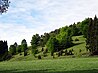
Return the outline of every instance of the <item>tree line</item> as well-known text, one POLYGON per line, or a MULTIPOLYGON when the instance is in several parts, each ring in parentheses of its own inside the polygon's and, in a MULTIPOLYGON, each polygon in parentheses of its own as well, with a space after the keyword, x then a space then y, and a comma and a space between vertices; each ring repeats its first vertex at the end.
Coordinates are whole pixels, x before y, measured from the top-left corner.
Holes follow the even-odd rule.
MULTIPOLYGON (((1 60, 5 60, 3 59, 8 58, 11 56, 12 57, 13 55, 20 54, 21 56, 22 52, 24 52, 24 56, 27 56, 28 54, 28 50, 31 50, 33 55, 35 56, 38 52, 38 47, 40 46, 41 48, 42 46, 42 51, 44 50, 43 48, 46 48, 46 51, 45 49, 44 53, 46 52, 50 52, 52 57, 54 53, 55 52, 59 52, 59 54, 62 50, 66 49, 66 53, 67 51, 67 48, 74 46, 76 44, 73 44, 72 36, 76 36, 83 35, 86 39, 86 45, 87 51, 88 49, 90 53, 93 54, 97 53, 98 51, 97 38, 98 40, 98 19, 96 15, 94 18, 95 19, 89 18, 87 18, 81 22, 79 22, 72 24, 68 26, 63 27, 50 32, 51 33, 45 33, 42 35, 37 34, 33 35, 30 44, 31 42, 31 46, 28 46, 26 40, 24 39, 22 40, 20 45, 18 45, 16 41, 14 44, 10 45, 9 50, 8 52, 8 50, 7 41, 0 41, 0 52, 1 60)), ((70 54, 68 55, 72 54, 71 51, 71 49, 69 53, 66 54, 70 54)))

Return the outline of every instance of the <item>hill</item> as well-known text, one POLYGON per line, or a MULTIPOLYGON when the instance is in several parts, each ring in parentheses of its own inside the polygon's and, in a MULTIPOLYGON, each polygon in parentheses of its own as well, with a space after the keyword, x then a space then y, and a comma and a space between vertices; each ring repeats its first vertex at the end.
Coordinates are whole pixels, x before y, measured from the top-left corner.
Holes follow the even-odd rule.
MULTIPOLYGON (((83 35, 79 36, 73 36, 72 38, 73 42, 75 45, 67 49, 67 50, 68 50, 68 51, 73 49, 73 55, 71 56, 67 55, 69 56, 65 55, 67 56, 63 55, 59 57, 56 55, 57 52, 54 53, 55 58, 65 58, 72 57, 73 56, 78 57, 82 55, 86 56, 87 52, 85 47, 86 43, 85 42, 85 37, 84 39, 83 35), (78 39, 78 41, 75 40, 78 39), (80 51, 81 49, 81 53, 80 51)), ((32 54, 30 49, 29 53, 30 54, 24 57, 23 53, 22 51, 22 55, 18 54, 13 56, 13 58, 9 61, 25 61, 36 60, 39 58, 35 58, 32 54)), ((46 57, 45 58, 42 51, 41 53, 41 49, 43 48, 39 47, 38 48, 39 52, 40 53, 36 54, 36 56, 41 55, 42 59, 53 59, 53 58, 50 54, 49 52, 48 52, 46 57)), ((65 51, 66 49, 64 50, 62 51, 65 51)), ((45 50, 45 47, 44 48, 45 50)))

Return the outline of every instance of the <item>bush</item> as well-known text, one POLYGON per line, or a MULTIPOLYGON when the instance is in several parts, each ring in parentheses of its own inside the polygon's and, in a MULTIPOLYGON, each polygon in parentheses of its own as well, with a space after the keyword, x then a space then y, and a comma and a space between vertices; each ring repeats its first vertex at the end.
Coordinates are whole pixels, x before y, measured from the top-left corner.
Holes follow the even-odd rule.
POLYGON ((46 54, 48 51, 47 47, 45 50, 46 54))
POLYGON ((24 56, 27 56, 27 51, 24 51, 24 56))
POLYGON ((22 53, 19 54, 22 55, 22 53))
POLYGON ((81 53, 82 50, 80 48, 79 52, 81 53))
POLYGON ((41 57, 42 56, 38 55, 38 59, 41 59, 41 57))
POLYGON ((47 55, 45 51, 43 53, 44 58, 45 57, 47 56, 47 55))
POLYGON ((67 55, 67 51, 68 52, 66 48, 65 53, 65 55, 67 55))
POLYGON ((72 48, 72 53, 74 51, 72 48))
POLYGON ((69 55, 73 55, 72 50, 69 50, 69 55))
POLYGON ((8 54, 6 57, 6 60, 10 60, 12 58, 12 54, 8 54))
POLYGON ((59 58, 60 55, 60 52, 57 53, 59 58))
POLYGON ((54 52, 51 52, 51 56, 53 56, 54 52))
POLYGON ((75 41, 79 41, 80 40, 76 38, 75 41))
POLYGON ((63 53, 64 53, 62 49, 61 52, 61 57, 63 53))
POLYGON ((37 54, 38 53, 38 49, 36 49, 34 54, 37 54))
POLYGON ((43 52, 44 50, 43 46, 41 51, 43 52))
POLYGON ((46 54, 48 51, 48 49, 45 49, 43 52, 43 54, 46 54))

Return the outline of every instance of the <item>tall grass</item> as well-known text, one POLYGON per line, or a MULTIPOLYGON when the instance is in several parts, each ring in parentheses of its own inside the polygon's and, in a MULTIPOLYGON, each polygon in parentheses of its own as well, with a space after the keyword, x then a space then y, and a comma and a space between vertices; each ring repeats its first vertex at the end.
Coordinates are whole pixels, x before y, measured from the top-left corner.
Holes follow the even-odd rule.
POLYGON ((8 61, 4 62, 0 62, 0 73, 97 73, 98 69, 98 58, 70 58, 66 59, 61 59, 45 60, 40 60, 24 61, 16 61, 10 62, 11 61, 6 62, 8 61))

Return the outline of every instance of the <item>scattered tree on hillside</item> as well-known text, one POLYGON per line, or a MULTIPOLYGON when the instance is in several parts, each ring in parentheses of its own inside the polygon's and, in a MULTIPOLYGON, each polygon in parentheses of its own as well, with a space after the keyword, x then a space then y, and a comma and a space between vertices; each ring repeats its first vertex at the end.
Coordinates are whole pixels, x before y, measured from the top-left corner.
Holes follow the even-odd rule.
POLYGON ((28 55, 27 54, 27 48, 28 50, 27 45, 27 43, 25 39, 23 39, 21 43, 21 47, 24 53, 24 56, 28 55))
POLYGON ((21 56, 22 49, 21 45, 18 45, 16 49, 17 53, 20 53, 21 56))
POLYGON ((16 49, 15 45, 10 45, 9 50, 10 54, 15 55, 16 53, 16 49))
POLYGON ((16 49, 18 45, 16 41, 12 46, 11 44, 9 48, 10 54, 15 55, 16 53, 16 49))
POLYGON ((31 42, 32 50, 33 55, 35 56, 36 50, 39 45, 40 41, 39 43, 40 39, 40 38, 39 34, 35 34, 37 35, 33 35, 31 42))
POLYGON ((46 45, 50 52, 51 52, 51 56, 53 56, 53 53, 57 51, 58 51, 59 45, 59 43, 57 39, 53 37, 51 37, 48 41, 46 45))
POLYGON ((86 39, 87 35, 87 32, 90 19, 88 18, 85 19, 85 20, 80 23, 80 30, 86 39))
POLYGON ((17 48, 18 45, 16 41, 14 44, 14 46, 17 48))
POLYGON ((88 29, 88 33, 87 31, 88 35, 87 33, 86 44, 86 48, 89 49, 89 50, 91 54, 91 55, 98 54, 98 19, 96 15, 94 18, 94 21, 91 17, 90 19, 88 29))
POLYGON ((79 34, 79 30, 76 25, 75 22, 72 26, 72 35, 74 36, 78 36, 79 34))
POLYGON ((47 33, 44 33, 44 35, 41 35, 40 40, 40 46, 43 47, 45 46, 50 37, 51 36, 47 33))
POLYGON ((57 35, 57 38, 59 42, 59 51, 70 47, 72 46, 72 33, 70 28, 66 27, 60 30, 60 34, 57 35))
POLYGON ((8 48, 7 41, 0 41, 0 61, 5 60, 7 55, 8 55, 8 48))

